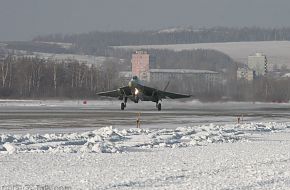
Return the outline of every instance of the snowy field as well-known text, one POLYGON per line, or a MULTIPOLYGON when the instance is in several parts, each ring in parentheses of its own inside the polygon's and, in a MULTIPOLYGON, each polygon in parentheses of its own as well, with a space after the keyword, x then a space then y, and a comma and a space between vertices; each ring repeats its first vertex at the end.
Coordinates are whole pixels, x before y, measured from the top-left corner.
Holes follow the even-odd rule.
POLYGON ((276 64, 280 65, 285 64, 289 67, 290 57, 289 51, 290 51, 290 41, 262 41, 260 42, 238 42, 216 43, 211 43, 189 44, 184 44, 154 45, 132 46, 117 46, 114 48, 121 48, 137 50, 140 49, 167 49, 177 51, 187 50, 202 49, 211 49, 219 51, 225 53, 231 57, 235 60, 243 63, 247 63, 247 57, 254 54, 258 52, 264 53, 267 57, 270 65, 276 64))
MULTIPOLYGON (((30 52, 23 50, 6 49, 9 51, 15 53, 13 54, 18 54, 15 56, 22 57, 36 57, 47 60, 53 60, 61 62, 69 60, 76 60, 80 62, 80 63, 84 63, 90 65, 100 66, 107 60, 114 59, 115 61, 115 58, 111 57, 95 56, 91 55, 75 54, 62 54, 52 53, 34 52, 30 52)), ((58 44, 68 48, 69 44, 63 43, 58 43, 58 44)), ((5 45, 0 43, 0 47, 5 45)), ((45 43, 51 43, 49 42, 42 42, 45 43)), ((123 60, 117 60, 121 62, 123 60)))
MULTIPOLYGON (((18 128, 12 127, 0 132, 0 189, 125 189, 290 189, 290 133, 289 104, 241 103, 220 103, 206 104, 194 101, 184 102, 162 102, 167 105, 162 113, 152 110, 151 104, 130 105, 130 109, 119 116, 125 119, 138 112, 144 113, 143 122, 157 114, 161 119, 154 123, 143 124, 141 129, 133 128, 134 124, 130 125, 126 124, 100 127, 87 127, 79 122, 79 126, 71 130, 63 130, 69 126, 47 128, 41 131, 43 123, 26 130, 24 124, 21 133, 18 128), (234 116, 248 109, 248 114, 241 123, 237 124, 234 116), (169 117, 170 122, 162 120, 169 117), (190 116, 196 119, 189 120, 190 116), (176 116, 176 121, 171 120, 176 116), (193 114, 199 114, 198 118, 193 114)), ((22 121, 27 123, 26 118, 20 116, 30 117, 30 122, 37 122, 39 118, 36 113, 48 116, 46 121, 49 126, 58 114, 67 115, 58 119, 63 119, 67 117, 71 120, 78 119, 81 110, 86 113, 80 118, 90 117, 88 113, 101 117, 110 118, 98 113, 102 112, 117 115, 119 106, 118 102, 100 101, 88 101, 85 105, 80 101, 28 101, 0 100, 0 115, 1 127, 5 126, 9 119, 22 121), (57 115, 49 115, 55 111, 57 115)), ((96 122, 100 122, 102 118, 97 118, 96 122)))
POLYGON ((267 123, 261 124, 228 125, 220 126, 212 124, 208 126, 195 126, 169 130, 162 129, 158 130, 134 129, 121 130, 109 128, 104 128, 84 133, 32 135, 1 135, 1 141, 2 146, 0 156, 0 184, 2 188, 16 187, 36 189, 42 187, 69 189, 290 189, 290 142, 289 124, 267 123))

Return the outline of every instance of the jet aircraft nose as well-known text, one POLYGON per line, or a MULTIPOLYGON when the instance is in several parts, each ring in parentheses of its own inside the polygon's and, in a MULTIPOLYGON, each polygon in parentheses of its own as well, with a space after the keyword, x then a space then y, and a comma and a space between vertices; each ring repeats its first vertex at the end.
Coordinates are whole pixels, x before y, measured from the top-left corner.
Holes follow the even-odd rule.
POLYGON ((131 88, 136 86, 136 81, 132 80, 131 80, 128 85, 130 88, 131 88))
POLYGON ((136 87, 138 83, 138 80, 137 76, 133 76, 133 77, 130 81, 128 85, 130 88, 136 87))

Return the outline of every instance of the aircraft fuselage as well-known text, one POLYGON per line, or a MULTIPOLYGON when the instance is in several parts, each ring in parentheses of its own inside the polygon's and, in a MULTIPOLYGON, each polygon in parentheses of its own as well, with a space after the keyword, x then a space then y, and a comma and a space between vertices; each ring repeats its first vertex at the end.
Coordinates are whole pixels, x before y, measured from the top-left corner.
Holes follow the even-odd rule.
POLYGON ((144 91, 144 87, 140 80, 137 79, 139 78, 134 78, 133 76, 133 79, 131 79, 128 85, 130 87, 132 96, 129 96, 129 99, 138 104, 139 100, 144 101, 150 101, 154 102, 158 101, 154 96, 154 94, 147 94, 145 90, 144 91))

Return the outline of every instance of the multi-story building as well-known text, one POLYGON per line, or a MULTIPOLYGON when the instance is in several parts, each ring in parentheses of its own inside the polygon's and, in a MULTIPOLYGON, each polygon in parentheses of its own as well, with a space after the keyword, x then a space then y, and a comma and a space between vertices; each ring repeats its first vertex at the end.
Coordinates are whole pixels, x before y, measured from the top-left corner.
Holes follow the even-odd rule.
POLYGON ((155 58, 147 53, 146 51, 136 51, 132 56, 131 62, 132 64, 132 75, 135 76, 136 76, 142 80, 146 81, 150 81, 149 70, 151 69, 155 69, 156 67, 156 65, 155 58))
POLYGON ((250 69, 254 71, 255 71, 255 75, 258 76, 262 76, 266 74, 267 72, 267 60, 266 56, 261 53, 255 53, 257 54, 248 56, 248 65, 249 69, 250 69))

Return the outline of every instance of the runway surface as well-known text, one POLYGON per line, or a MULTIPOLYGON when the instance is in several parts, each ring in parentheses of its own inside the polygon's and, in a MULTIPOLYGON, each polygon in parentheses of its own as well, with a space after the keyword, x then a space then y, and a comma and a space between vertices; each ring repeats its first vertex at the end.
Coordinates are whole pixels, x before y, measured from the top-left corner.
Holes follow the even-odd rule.
POLYGON ((35 100, 31 101, 25 100, 20 101, 6 100, 0 100, 0 133, 10 133, 8 132, 20 133, 35 132, 33 133, 53 132, 84 131, 89 129, 107 126, 111 126, 119 128, 127 128, 136 127, 136 122, 137 116, 140 112, 141 118, 141 127, 146 128, 174 128, 182 126, 192 126, 212 123, 219 124, 233 123, 237 122, 237 118, 240 117, 242 122, 286 122, 290 120, 290 104, 258 103, 249 102, 245 103, 227 102, 229 103, 201 103, 197 101, 180 102, 172 101, 162 101, 162 111, 157 111, 153 102, 142 102, 138 104, 129 103, 125 111, 120 111, 120 101, 87 101, 87 105, 80 101, 40 101, 35 100))

